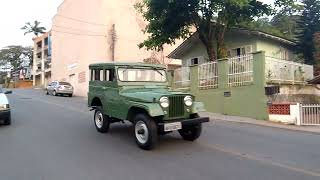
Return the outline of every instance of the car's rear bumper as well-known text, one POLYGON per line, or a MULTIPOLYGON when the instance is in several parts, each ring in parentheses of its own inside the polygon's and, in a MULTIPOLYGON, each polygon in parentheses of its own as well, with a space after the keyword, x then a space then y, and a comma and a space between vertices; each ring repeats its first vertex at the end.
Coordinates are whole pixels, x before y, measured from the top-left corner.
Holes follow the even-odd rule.
POLYGON ((0 120, 4 120, 10 118, 11 114, 11 111, 10 110, 6 110, 4 111, 0 111, 0 120))
MULTIPOLYGON (((168 122, 168 123, 181 122, 182 126, 182 127, 189 126, 197 125, 197 124, 209 122, 210 121, 209 117, 198 117, 200 118, 185 119, 181 120, 177 120, 168 122)), ((163 129, 165 123, 158 123, 158 126, 163 129)))
POLYGON ((57 90, 57 92, 55 93, 62 94, 73 94, 73 90, 57 90))

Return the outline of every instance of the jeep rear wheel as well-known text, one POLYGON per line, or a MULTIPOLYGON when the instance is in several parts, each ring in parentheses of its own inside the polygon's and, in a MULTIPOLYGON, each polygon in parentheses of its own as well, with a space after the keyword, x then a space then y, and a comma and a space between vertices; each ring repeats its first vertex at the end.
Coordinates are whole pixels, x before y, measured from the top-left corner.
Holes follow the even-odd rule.
POLYGON ((155 121, 148 116, 144 114, 139 114, 135 116, 134 120, 134 124, 135 140, 138 146, 142 149, 146 150, 150 150, 154 148, 157 143, 158 139, 157 125, 156 125, 155 121))
POLYGON ((109 118, 105 116, 102 112, 102 108, 101 107, 97 107, 95 111, 94 118, 94 120, 95 126, 98 132, 103 133, 107 133, 109 130, 110 125, 109 118))

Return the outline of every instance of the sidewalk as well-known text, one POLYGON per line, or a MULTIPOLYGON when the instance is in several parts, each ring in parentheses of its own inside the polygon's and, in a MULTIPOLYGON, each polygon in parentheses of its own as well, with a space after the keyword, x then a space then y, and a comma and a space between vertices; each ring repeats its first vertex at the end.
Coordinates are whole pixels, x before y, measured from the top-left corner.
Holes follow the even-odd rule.
POLYGON ((304 126, 288 125, 277 123, 269 121, 262 120, 258 120, 250 118, 234 116, 224 115, 216 113, 204 112, 205 113, 200 113, 201 116, 205 116, 210 117, 210 120, 216 121, 214 120, 226 121, 236 123, 241 123, 255 125, 268 127, 284 129, 288 130, 306 132, 310 133, 319 134, 320 136, 320 126, 304 126))

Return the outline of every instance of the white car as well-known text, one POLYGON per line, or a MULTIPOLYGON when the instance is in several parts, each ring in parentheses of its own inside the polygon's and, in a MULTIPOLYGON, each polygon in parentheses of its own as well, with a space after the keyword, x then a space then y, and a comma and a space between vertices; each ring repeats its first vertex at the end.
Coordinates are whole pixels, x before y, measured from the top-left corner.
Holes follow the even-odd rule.
POLYGON ((12 94, 12 91, 3 91, 2 87, 1 89, 0 87, 0 122, 2 121, 4 125, 10 125, 11 123, 11 114, 9 102, 7 97, 6 94, 12 94))

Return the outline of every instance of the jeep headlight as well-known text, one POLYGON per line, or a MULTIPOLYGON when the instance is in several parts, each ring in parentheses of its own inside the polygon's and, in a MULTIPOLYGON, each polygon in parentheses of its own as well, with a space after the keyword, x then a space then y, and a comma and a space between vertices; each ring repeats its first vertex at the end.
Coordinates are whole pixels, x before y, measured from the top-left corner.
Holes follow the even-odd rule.
POLYGON ((0 110, 8 110, 10 108, 9 104, 0 104, 0 110))
POLYGON ((191 96, 187 96, 184 98, 184 102, 186 106, 192 106, 193 102, 193 100, 191 96))
POLYGON ((169 101, 168 97, 161 97, 159 101, 161 106, 164 108, 170 107, 169 106, 169 101))

